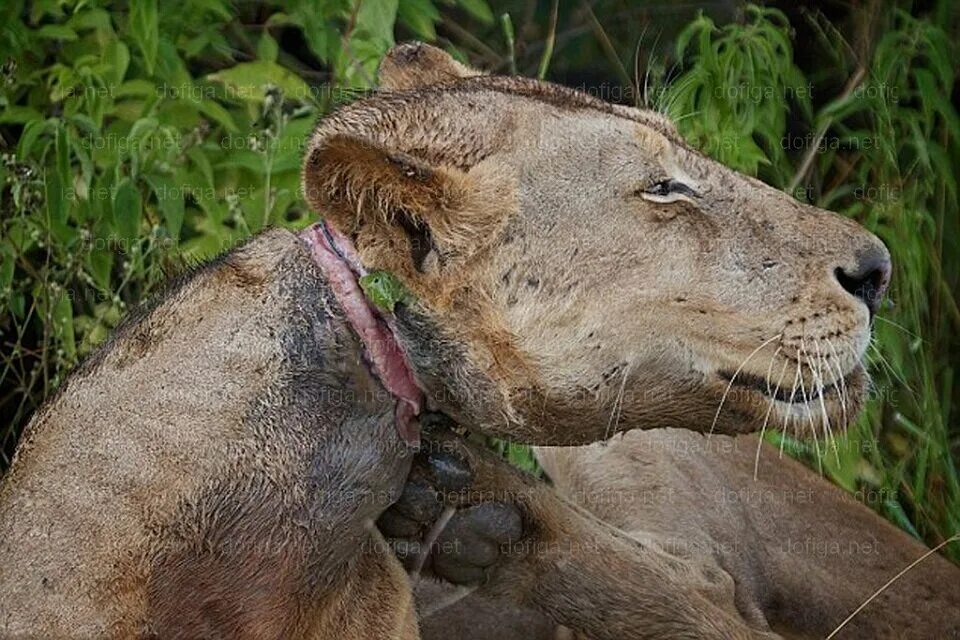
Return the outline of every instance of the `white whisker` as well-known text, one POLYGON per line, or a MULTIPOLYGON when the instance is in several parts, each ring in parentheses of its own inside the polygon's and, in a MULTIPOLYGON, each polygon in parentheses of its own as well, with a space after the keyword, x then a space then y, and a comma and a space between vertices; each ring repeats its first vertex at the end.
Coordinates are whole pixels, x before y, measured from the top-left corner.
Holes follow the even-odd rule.
POLYGON ((773 341, 782 338, 782 333, 767 340, 751 352, 735 371, 730 380, 722 396, 709 431, 708 435, 712 435, 726 399, 737 377, 744 367, 753 357, 757 353, 773 341))
POLYGON ((627 364, 624 369, 623 377, 618 394, 616 398, 606 427, 604 440, 608 439, 611 433, 611 425, 613 428, 615 434, 622 411, 625 388, 631 365, 627 364))
POLYGON ((770 386, 771 380, 771 374, 774 362, 775 362, 776 358, 781 352, 783 348, 782 346, 778 346, 774 353, 771 357, 766 374, 765 378, 767 390, 767 395, 772 395, 770 386))
POLYGON ((760 433, 758 444, 755 456, 754 475, 754 482, 758 477, 759 459, 766 427, 770 416, 775 405, 776 401, 775 397, 778 392, 787 368, 790 361, 785 361, 775 389, 771 395, 770 402, 760 433))
POLYGON ((843 420, 843 424, 845 428, 849 423, 849 418, 847 412, 847 392, 845 384, 845 379, 840 362, 840 359, 837 351, 829 338, 825 339, 834 356, 837 370, 836 375, 838 376, 843 420))
POLYGON ((872 349, 877 360, 888 373, 888 377, 892 376, 900 384, 905 388, 915 397, 917 395, 910 385, 906 382, 883 355, 872 338, 868 349, 872 349))
MULTIPOLYGON (((790 408, 787 412, 785 412, 782 431, 784 436, 787 435, 789 419, 793 416, 791 415, 793 401, 797 390, 798 380, 801 376, 801 366, 798 358, 797 363, 797 369, 794 380, 792 384, 791 393, 787 403, 790 408)), ((778 458, 782 459, 784 447, 785 437, 780 437, 781 439, 778 458)))
POLYGON ((875 316, 875 320, 879 321, 884 322, 900 330, 904 333, 915 339, 919 340, 925 343, 929 341, 923 339, 922 337, 910 331, 903 326, 891 320, 879 316, 875 316))
MULTIPOLYGON (((809 406, 810 400, 806 393, 806 389, 804 383, 802 375, 800 381, 800 388, 804 403, 807 418, 812 434, 818 465, 818 470, 821 476, 823 475, 822 460, 822 455, 820 451, 818 440, 818 436, 809 406)), ((804 359, 809 359, 809 355, 806 349, 803 338, 801 335, 801 343, 800 352, 804 359)), ((808 364, 808 368, 812 371, 812 367, 808 364)))
POLYGON ((868 605, 895 582, 912 569, 927 558, 935 553, 948 544, 960 540, 960 533, 957 533, 926 552, 908 565, 889 580, 869 597, 835 628, 824 640, 831 640, 841 630, 868 605))
POLYGON ((828 448, 832 446, 838 466, 840 462, 836 439, 832 432, 829 417, 826 409, 824 397, 825 387, 823 379, 823 373, 824 359, 820 347, 819 342, 816 338, 814 342, 817 354, 817 368, 815 376, 819 385, 819 402, 824 422, 824 431, 826 435, 826 444, 828 448))

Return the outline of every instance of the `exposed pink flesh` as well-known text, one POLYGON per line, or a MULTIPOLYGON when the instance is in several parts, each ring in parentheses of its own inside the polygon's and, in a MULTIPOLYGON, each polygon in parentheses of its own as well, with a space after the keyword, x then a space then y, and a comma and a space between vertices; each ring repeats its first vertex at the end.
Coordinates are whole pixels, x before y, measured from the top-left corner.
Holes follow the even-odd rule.
POLYGON ((397 432, 403 440, 415 446, 419 441, 419 433, 413 418, 420 413, 424 397, 416 384, 405 355, 396 340, 389 324, 367 300, 356 280, 365 273, 350 240, 324 222, 320 222, 302 231, 300 236, 310 249, 315 260, 324 273, 348 320, 365 347, 365 352, 370 366, 383 385, 397 400, 395 415, 397 432), (327 233, 337 246, 331 246, 327 233))

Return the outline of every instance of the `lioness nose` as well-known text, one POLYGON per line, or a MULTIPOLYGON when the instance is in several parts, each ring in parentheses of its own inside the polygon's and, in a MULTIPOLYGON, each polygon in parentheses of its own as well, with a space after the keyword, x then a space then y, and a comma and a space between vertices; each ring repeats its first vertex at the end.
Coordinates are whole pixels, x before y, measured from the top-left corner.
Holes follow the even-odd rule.
POLYGON ((872 317, 878 310, 883 295, 887 290, 890 280, 892 267, 889 254, 885 247, 874 247, 858 256, 858 261, 854 268, 849 271, 841 266, 834 270, 835 278, 845 290, 865 303, 872 317))

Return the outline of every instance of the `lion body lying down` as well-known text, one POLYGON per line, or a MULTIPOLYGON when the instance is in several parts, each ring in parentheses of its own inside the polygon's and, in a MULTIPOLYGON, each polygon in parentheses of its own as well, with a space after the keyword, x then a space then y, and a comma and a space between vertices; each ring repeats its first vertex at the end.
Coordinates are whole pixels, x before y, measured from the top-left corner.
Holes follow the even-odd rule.
MULTIPOLYGON (((0 638, 291 638, 419 638, 410 582, 372 522, 399 496, 414 451, 398 434, 397 402, 365 363, 369 356, 302 238, 274 229, 184 279, 154 305, 124 322, 107 345, 75 372, 32 421, 0 491, 0 638)), ((636 548, 618 533, 598 530, 598 544, 622 555, 619 568, 628 574, 617 578, 599 557, 576 554, 576 538, 593 535, 593 521, 489 454, 482 454, 489 467, 486 490, 495 495, 526 495, 525 511, 537 521, 517 539, 531 546, 514 572, 518 593, 536 576, 536 585, 564 592, 590 570, 598 577, 589 593, 597 597, 634 600, 640 608, 670 595, 684 601, 683 610, 659 606, 653 616, 633 607, 622 610, 617 630, 662 620, 666 629, 680 629, 694 637, 761 638, 740 621, 729 597, 709 598, 710 578, 656 550, 636 548), (567 548, 562 571, 555 570, 556 555, 536 551, 554 545, 567 548), (652 572, 663 582, 653 589, 640 578, 652 572)), ((561 620, 600 635, 604 629, 575 609, 561 612, 561 620)))
MULTIPOLYGON (((893 577, 928 551, 924 546, 818 475, 766 445, 761 445, 756 481, 754 475, 758 441, 752 437, 706 436, 683 430, 632 431, 606 443, 574 448, 538 448, 537 455, 560 494, 637 539, 655 543, 679 557, 708 564, 733 579, 737 611, 754 628, 769 628, 786 638, 824 638, 893 577)), ((843 627, 838 639, 924 639, 960 637, 960 568, 934 553, 895 581, 843 627)), ((549 617, 520 597, 509 603, 482 590, 420 621, 424 640, 478 640, 488 637, 491 626, 503 640, 554 640, 565 637, 549 617)), ((429 609, 449 595, 450 587, 428 582, 417 591, 421 608, 429 609)))

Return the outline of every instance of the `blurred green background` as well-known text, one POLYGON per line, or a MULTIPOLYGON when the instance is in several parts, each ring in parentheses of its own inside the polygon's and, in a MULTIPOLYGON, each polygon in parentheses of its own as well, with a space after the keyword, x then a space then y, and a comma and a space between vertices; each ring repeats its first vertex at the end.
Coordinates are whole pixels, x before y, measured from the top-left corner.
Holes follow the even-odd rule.
MULTIPOLYGON (((894 256, 895 276, 889 304, 880 312, 869 356, 875 383, 872 403, 855 428, 832 445, 768 437, 931 546, 960 531, 960 394, 955 376, 960 351, 958 177, 960 138, 956 81, 960 22, 953 0, 920 3, 875 1, 773 2, 760 7, 733 1, 676 3, 617 0, 295 0, 290 2, 228 1, 7 0, 0 13, 0 469, 6 469, 25 421, 75 364, 104 339, 123 314, 162 284, 167 275, 219 252, 267 225, 303 226, 313 220, 297 191, 303 142, 318 116, 374 87, 377 61, 395 41, 418 39, 437 43, 461 59, 493 72, 537 76, 582 89, 607 100, 657 109, 672 116, 688 141, 721 161, 807 201, 857 219, 884 239, 894 256)), ((524 467, 532 464, 526 448, 500 444, 507 457, 524 467)), ((960 562, 960 543, 943 551, 960 562)))

